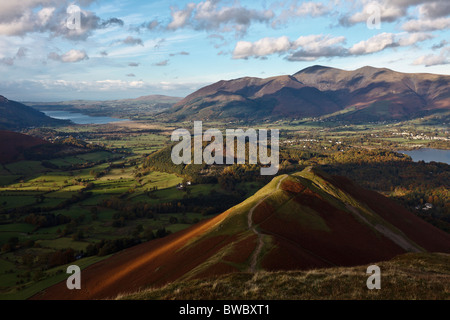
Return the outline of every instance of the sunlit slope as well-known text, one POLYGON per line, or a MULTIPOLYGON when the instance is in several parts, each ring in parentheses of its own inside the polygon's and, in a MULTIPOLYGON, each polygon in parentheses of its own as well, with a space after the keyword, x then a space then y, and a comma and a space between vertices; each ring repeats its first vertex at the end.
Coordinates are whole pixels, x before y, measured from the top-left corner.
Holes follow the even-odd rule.
POLYGON ((83 279, 82 290, 70 291, 65 288, 65 282, 53 287, 35 298, 51 299, 104 298, 113 297, 120 293, 133 292, 150 286, 157 287, 175 281, 182 281, 238 272, 294 270, 341 266, 352 266, 390 259, 402 253, 431 251, 450 252, 450 235, 426 223, 390 200, 373 192, 362 189, 343 178, 328 176, 311 168, 295 174, 278 176, 247 200, 219 215, 179 233, 126 250, 81 272, 83 279))
POLYGON ((353 123, 417 119, 429 115, 448 114, 450 102, 449 76, 434 74, 411 74, 398 72, 384 68, 376 68, 368 66, 351 71, 322 66, 312 66, 298 72, 291 76, 287 75, 263 79, 248 77, 218 82, 202 88, 183 99, 167 112, 167 118, 173 121, 198 120, 240 120, 257 121, 285 119, 287 120, 320 117, 331 118, 353 123))

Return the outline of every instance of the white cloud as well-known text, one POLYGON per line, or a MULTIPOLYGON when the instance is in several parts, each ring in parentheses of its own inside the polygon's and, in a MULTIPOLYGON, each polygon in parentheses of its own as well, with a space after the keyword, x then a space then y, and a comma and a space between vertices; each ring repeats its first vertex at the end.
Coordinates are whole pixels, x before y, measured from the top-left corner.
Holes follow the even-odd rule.
POLYGON ((89 58, 85 51, 77 50, 73 49, 69 51, 62 55, 60 55, 54 52, 51 52, 48 56, 49 59, 59 61, 66 63, 71 63, 78 62, 80 61, 89 59, 89 58))
POLYGON ((389 47, 408 46, 433 38, 433 35, 424 33, 409 34, 405 33, 398 34, 388 33, 382 33, 367 39, 369 40, 362 41, 354 45, 349 49, 349 53, 354 55, 358 55, 369 54, 379 52, 389 47))
POLYGON ((342 36, 335 37, 320 35, 310 35, 308 36, 300 36, 297 40, 293 42, 293 47, 296 51, 291 54, 286 60, 293 61, 313 61, 318 59, 322 57, 340 57, 348 55, 347 49, 341 45, 346 42, 346 38, 342 36))
POLYGON ((254 42, 239 41, 234 49, 233 56, 234 59, 246 59, 250 57, 260 58, 277 53, 281 54, 285 53, 292 52, 288 59, 289 61, 310 60, 315 60, 321 57, 340 56, 346 55, 346 49, 339 45, 347 40, 343 36, 335 37, 320 35, 310 35, 308 36, 302 36, 292 42, 285 36, 277 38, 264 38, 254 42))
POLYGON ((343 57, 353 55, 365 55, 379 52, 390 47, 404 47, 414 45, 420 42, 433 38, 433 35, 426 33, 412 33, 414 34, 402 33, 397 34, 389 33, 382 33, 368 39, 355 44, 349 48, 344 47, 346 40, 344 36, 316 35, 300 36, 296 41, 291 41, 285 36, 277 38, 264 38, 255 42, 239 41, 236 45, 233 54, 233 59, 246 59, 251 57, 262 58, 275 53, 281 54, 290 53, 286 59, 290 61, 313 61, 320 58, 343 57))
MULTIPOLYGON (((113 18, 106 20, 100 19, 95 13, 84 10, 80 11, 81 28, 71 29, 67 28, 66 21, 68 17, 66 10, 71 3, 69 0, 23 0, 19 1, 0 1, 0 35, 9 36, 23 36, 29 33, 48 33, 52 36, 59 36, 75 40, 83 40, 90 36, 93 30, 106 28, 112 25, 123 25, 123 21, 117 18, 113 18)), ((85 5, 94 1, 86 0, 84 1, 79 1, 79 5, 85 5)))
POLYGON ((437 55, 431 54, 422 56, 417 59, 413 62, 413 65, 425 65, 426 67, 440 65, 450 64, 450 58, 449 60, 450 52, 450 47, 449 47, 442 49, 439 55, 437 55))
POLYGON ((269 55, 276 53, 284 53, 291 49, 292 45, 287 36, 283 36, 278 38, 264 38, 257 41, 253 43, 245 41, 240 41, 237 43, 233 53, 233 59, 244 59, 250 57, 261 57, 269 55))
POLYGON ((294 18, 309 16, 312 17, 318 17, 323 16, 331 12, 331 7, 327 6, 320 2, 315 2, 311 1, 309 2, 302 2, 299 6, 297 2, 293 2, 288 8, 283 10, 279 16, 272 22, 272 26, 275 27, 286 23, 290 20, 294 18))
MULTIPOLYGON (((381 22, 393 22, 403 18, 409 18, 409 14, 408 9, 418 6, 418 11, 423 17, 432 18, 442 17, 450 14, 450 3, 446 0, 365 0, 354 2, 357 5, 362 4, 361 10, 352 14, 342 15, 339 21, 342 26, 350 26, 359 23, 365 23, 375 12, 375 10, 380 12, 381 16, 381 22)), ((420 30, 424 32, 428 30, 420 30)))
POLYGON ((449 29, 450 27, 450 18, 440 18, 436 19, 432 19, 428 20, 421 19, 415 20, 411 20, 406 22, 402 25, 402 29, 409 32, 433 31, 438 30, 442 30, 449 29))
POLYGON ((434 37, 431 33, 417 32, 419 33, 401 34, 400 34, 397 41, 399 46, 408 46, 413 45, 419 42, 420 42, 434 38, 434 37))
POLYGON ((231 6, 219 6, 220 0, 206 0, 197 4, 189 3, 185 8, 181 10, 174 8, 171 9, 172 21, 167 25, 167 29, 174 30, 189 26, 197 30, 218 31, 225 32, 234 31, 238 34, 245 34, 250 26, 252 22, 268 22, 275 16, 272 10, 257 10, 244 8, 238 3, 231 6))
POLYGON ((391 1, 385 0, 380 2, 376 1, 363 1, 363 5, 362 10, 351 15, 345 15, 339 20, 340 24, 346 26, 350 26, 359 23, 366 23, 367 21, 374 13, 379 12, 381 16, 381 20, 387 22, 391 22, 396 20, 406 15, 409 4, 408 1, 391 1))
POLYGON ((178 10, 174 8, 171 8, 172 13, 171 11, 172 21, 168 24, 167 28, 173 30, 175 30, 184 27, 188 22, 192 15, 192 11, 194 10, 195 6, 195 4, 191 3, 186 6, 186 8, 182 10, 178 10))

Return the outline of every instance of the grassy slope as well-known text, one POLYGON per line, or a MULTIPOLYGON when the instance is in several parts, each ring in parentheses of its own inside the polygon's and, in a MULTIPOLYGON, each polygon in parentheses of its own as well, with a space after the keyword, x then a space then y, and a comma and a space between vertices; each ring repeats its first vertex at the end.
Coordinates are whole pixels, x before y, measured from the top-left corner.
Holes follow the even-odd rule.
MULTIPOLYGON (((43 290, 48 287, 56 284, 67 279, 70 275, 66 273, 68 266, 74 264, 78 266, 83 270, 90 265, 103 260, 109 257, 109 256, 100 257, 94 256, 81 259, 76 262, 65 265, 60 266, 50 269, 45 272, 46 277, 42 280, 35 282, 31 282, 25 289, 18 291, 15 287, 8 292, 4 292, 0 293, 0 300, 22 300, 27 299, 37 293, 43 290)), ((0 280, 6 285, 8 281, 11 281, 11 278, 9 274, 4 272, 5 270, 0 269, 4 273, 0 275, 0 280)), ((1 266, 6 270, 5 264, 2 262, 1 266)), ((11 269, 14 267, 13 264, 8 265, 11 269)), ((13 287, 11 283, 9 287, 13 287)))
POLYGON ((418 254, 407 254, 399 256, 390 261, 377 263, 381 270, 381 290, 367 290, 366 283, 369 276, 365 273, 369 265, 345 268, 333 268, 305 271, 279 272, 235 273, 209 279, 194 280, 183 282, 176 282, 159 289, 151 289, 128 295, 120 295, 118 299, 146 300, 169 299, 179 300, 240 299, 274 300, 321 299, 391 299, 395 300, 430 299, 450 299, 450 254, 439 254, 422 253, 418 254))

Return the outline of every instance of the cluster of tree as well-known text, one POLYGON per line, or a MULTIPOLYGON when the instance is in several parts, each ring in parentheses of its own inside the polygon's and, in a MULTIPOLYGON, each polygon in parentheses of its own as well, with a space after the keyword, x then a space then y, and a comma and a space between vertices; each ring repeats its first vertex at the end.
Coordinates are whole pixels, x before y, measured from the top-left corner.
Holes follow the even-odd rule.
POLYGON ((387 195, 400 202, 405 206, 420 216, 427 216, 426 220, 439 227, 446 226, 450 221, 450 194, 449 190, 450 172, 450 166, 443 163, 436 163, 414 162, 400 158, 396 161, 386 160, 385 162, 378 158, 378 162, 364 161, 341 163, 335 163, 321 167, 329 173, 348 177, 362 186, 387 195), (432 208, 423 211, 423 206, 427 203, 432 204, 432 208))
POLYGON ((38 214, 32 213, 24 217, 23 221, 26 223, 36 226, 38 228, 42 228, 56 226, 69 223, 72 219, 71 218, 61 214, 56 215, 54 214, 49 213, 45 214, 38 214))
POLYGON ((47 267, 50 268, 66 264, 68 264, 76 260, 76 251, 70 248, 68 249, 62 249, 52 253, 48 253, 47 256, 47 267))
POLYGON ((93 255, 103 256, 108 255, 139 244, 142 241, 138 238, 120 238, 122 239, 106 240, 101 240, 99 243, 91 244, 87 247, 85 252, 86 256, 95 256, 93 255))

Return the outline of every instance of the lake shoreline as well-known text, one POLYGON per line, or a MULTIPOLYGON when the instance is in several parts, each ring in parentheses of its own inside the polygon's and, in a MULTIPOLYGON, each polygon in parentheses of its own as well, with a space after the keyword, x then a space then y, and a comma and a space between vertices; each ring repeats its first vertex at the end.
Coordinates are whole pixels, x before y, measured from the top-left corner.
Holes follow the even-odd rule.
POLYGON ((40 112, 42 112, 46 115, 52 118, 56 119, 65 120, 69 120, 73 123, 77 125, 95 125, 108 124, 121 122, 132 121, 129 119, 125 119, 115 118, 107 116, 93 116, 85 114, 79 112, 75 112, 62 110, 44 110, 40 112))
POLYGON ((405 154, 411 157, 414 162, 424 161, 428 163, 431 162, 436 162, 445 163, 450 165, 450 150, 446 149, 428 148, 420 148, 422 149, 408 150, 401 150, 395 151, 399 153, 405 154))

